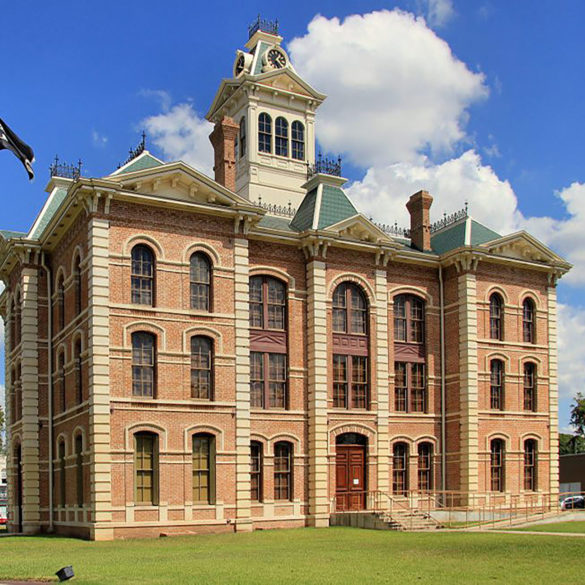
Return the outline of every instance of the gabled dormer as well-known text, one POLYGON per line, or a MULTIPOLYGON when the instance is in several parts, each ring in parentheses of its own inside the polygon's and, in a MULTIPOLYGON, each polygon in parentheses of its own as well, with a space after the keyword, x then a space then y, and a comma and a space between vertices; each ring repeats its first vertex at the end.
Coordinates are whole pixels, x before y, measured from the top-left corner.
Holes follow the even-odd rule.
POLYGON ((301 188, 307 178, 307 168, 315 163, 315 133, 314 124, 315 112, 326 96, 313 88, 297 74, 285 50, 281 45, 282 37, 278 35, 278 24, 258 19, 249 30, 250 36, 244 50, 237 50, 231 78, 223 80, 206 117, 217 126, 227 118, 239 127, 235 147, 235 191, 240 195, 254 202, 261 201, 268 204, 298 207, 306 192, 301 188))

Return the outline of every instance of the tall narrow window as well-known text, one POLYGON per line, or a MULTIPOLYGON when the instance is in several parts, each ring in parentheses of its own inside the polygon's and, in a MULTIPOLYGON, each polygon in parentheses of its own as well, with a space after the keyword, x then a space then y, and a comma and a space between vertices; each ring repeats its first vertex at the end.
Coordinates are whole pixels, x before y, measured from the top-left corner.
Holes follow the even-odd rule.
POLYGON ((75 381, 76 387, 77 403, 80 404, 83 402, 83 397, 84 393, 83 382, 82 357, 82 350, 81 341, 77 340, 75 344, 75 352, 74 356, 75 362, 75 381))
POLYGON ((15 333, 13 345, 13 348, 17 346, 21 342, 22 330, 22 297, 20 292, 18 292, 16 297, 15 310, 15 333))
POLYGON ((393 493, 405 495, 408 490, 408 446, 404 443, 396 443, 393 448, 393 493))
POLYGON ((274 447, 274 500, 291 500, 293 492, 292 487, 292 444, 285 442, 277 442, 274 447))
POLYGON ((367 302, 365 296, 358 286, 352 283, 341 283, 335 290, 333 296, 333 331, 336 333, 344 333, 356 335, 365 335, 367 332, 367 302))
POLYGON ((425 442, 418 445, 418 491, 429 491, 433 488, 432 479, 432 469, 433 447, 431 443, 425 442))
POLYGON ((239 136, 239 154, 240 158, 244 157, 246 153, 246 119, 243 115, 240 121, 239 136))
POLYGON ((288 123, 286 119, 282 117, 277 117, 275 123, 275 154, 284 157, 288 156, 288 123))
POLYGON ((537 487, 537 442, 533 439, 529 439, 524 442, 524 490, 531 491, 536 491, 537 487))
POLYGON ((82 310, 82 288, 81 265, 81 260, 79 256, 77 256, 74 263, 74 276, 75 298, 75 306, 76 314, 79 315, 82 310))
POLYGON ((503 340, 503 301, 501 296, 497 293, 493 293, 490 297, 490 338, 496 340, 503 340))
POLYGON ((294 121, 291 126, 292 152, 292 158, 301 161, 305 160, 305 129, 302 123, 298 121, 294 121))
POLYGON ((213 504, 215 500, 215 437, 208 434, 197 434, 193 436, 193 502, 200 503, 213 504))
POLYGON ((191 395, 193 398, 208 399, 212 399, 213 391, 212 361, 213 351, 213 347, 212 340, 203 336, 195 336, 191 338, 191 395))
POLYGON ((407 362, 395 362, 395 410, 398 412, 426 412, 427 408, 426 376, 424 363, 416 362, 411 363, 407 362))
POLYGON ((81 435, 77 435, 75 439, 76 472, 76 487, 77 503, 79 507, 83 507, 84 503, 83 466, 83 440, 81 435))
POLYGON ((59 469, 59 503, 62 508, 66 505, 66 462, 65 447, 65 443, 62 439, 58 445, 59 469))
POLYGON ((158 502, 158 439, 157 435, 147 432, 139 432, 134 435, 135 441, 135 503, 155 506, 158 502))
POLYGON ((259 152, 270 153, 272 152, 271 141, 272 143, 272 119, 267 113, 260 113, 258 121, 258 148, 259 152))
POLYGON ((505 448, 504 441, 500 439, 493 439, 490 444, 490 469, 491 491, 500 492, 504 492, 505 480, 505 448))
POLYGON ((490 408, 496 410, 504 410, 504 380, 503 371, 504 373, 503 362, 500 360, 495 359, 490 361, 490 408))
POLYGON ((134 396, 154 397, 155 384, 155 335, 145 332, 137 332, 132 334, 132 391, 134 396))
POLYGON ((260 502, 263 500, 263 450, 261 443, 254 441, 251 444, 251 501, 260 502))
POLYGON ((59 330, 63 330, 65 326, 65 301, 64 278, 62 274, 61 274, 58 280, 56 292, 57 296, 58 318, 59 330))
POLYGON ((21 420, 23 413, 23 402, 22 379, 22 371, 20 363, 16 370, 17 374, 16 383, 16 406, 17 420, 21 420))
POLYGON ((523 302, 523 339, 524 343, 535 343, 535 305, 533 300, 527 297, 523 302))
POLYGON ((140 304, 154 306, 154 272, 155 266, 154 259, 154 255, 151 249, 144 245, 137 245, 132 249, 131 256, 131 302, 135 304, 140 304))
POLYGON ((211 307, 211 263, 207 255, 200 252, 196 252, 191 256, 190 263, 190 301, 191 308, 203 311, 210 311, 211 307))
POLYGON ((425 316, 424 301, 417 297, 410 295, 399 295, 394 298, 394 340, 398 342, 411 343, 424 343, 424 322, 425 316))
POLYGON ((14 350, 17 345, 16 327, 17 319, 16 314, 17 306, 15 297, 13 299, 11 306, 10 334, 10 343, 11 341, 10 347, 8 351, 14 350))
POLYGON ((10 405, 9 418, 11 425, 18 420, 17 410, 16 412, 17 404, 16 373, 14 368, 12 368, 10 374, 10 405))
POLYGON ((263 276, 255 276, 250 279, 250 346, 251 350, 250 373, 251 406, 262 408, 288 408, 287 386, 287 346, 286 285, 273 277, 263 276))
POLYGON ((66 381, 65 372, 65 356, 64 352, 60 352, 58 359, 58 376, 60 393, 61 407, 61 412, 65 412, 67 405, 66 381))
POLYGON ((395 410, 398 412, 407 412, 408 398, 408 381, 407 368, 408 364, 403 362, 395 362, 395 410))
POLYGON ((368 376, 367 357, 363 356, 333 354, 333 403, 336 408, 348 408, 365 409, 367 406, 368 376))
POLYGON ((523 402, 525 411, 536 411, 536 367, 534 363, 526 362, 524 365, 524 398, 523 402))

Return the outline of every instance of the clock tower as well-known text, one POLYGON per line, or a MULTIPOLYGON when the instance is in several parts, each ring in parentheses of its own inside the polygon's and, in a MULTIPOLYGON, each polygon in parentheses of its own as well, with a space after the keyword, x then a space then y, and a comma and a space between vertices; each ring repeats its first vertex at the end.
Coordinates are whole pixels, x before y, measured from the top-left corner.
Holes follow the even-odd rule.
POLYGON ((278 23, 259 19, 249 29, 249 39, 244 50, 237 50, 231 78, 223 80, 206 117, 218 127, 227 117, 239 126, 235 146, 235 189, 238 194, 252 201, 298 208, 306 192, 301 186, 307 181, 307 168, 315 164, 315 112, 326 96, 315 90, 297 74, 281 44, 282 38, 278 33, 278 23))

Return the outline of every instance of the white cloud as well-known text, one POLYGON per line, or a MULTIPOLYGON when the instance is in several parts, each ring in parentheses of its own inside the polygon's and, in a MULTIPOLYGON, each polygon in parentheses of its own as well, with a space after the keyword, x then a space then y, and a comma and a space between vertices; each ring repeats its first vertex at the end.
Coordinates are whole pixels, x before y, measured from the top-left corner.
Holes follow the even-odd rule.
POLYGON ((434 153, 449 153, 455 144, 464 139, 468 106, 489 95, 483 74, 473 72, 453 55, 448 44, 437 36, 426 24, 424 19, 396 9, 349 16, 342 22, 336 18, 314 17, 305 36, 293 39, 289 46, 292 59, 299 74, 329 96, 318 112, 318 140, 328 152, 342 151, 358 166, 384 165, 416 160, 422 150, 427 149, 434 153))
POLYGON ((92 141, 94 145, 95 146, 100 147, 104 147, 107 145, 108 141, 108 137, 104 135, 101 134, 95 130, 93 130, 92 133, 92 141))
POLYGON ((435 27, 439 27, 443 26, 454 16, 455 12, 453 6, 452 0, 418 0, 417 3, 421 12, 425 15, 426 19, 430 26, 435 27))
POLYGON ((142 121, 149 134, 151 141, 162 150, 165 157, 171 160, 182 160, 207 175, 212 176, 212 167, 213 153, 209 137, 213 126, 203 118, 194 110, 191 104, 182 103, 173 106, 159 115, 151 116, 142 121))
POLYGON ((151 98, 158 102, 163 112, 165 113, 169 111, 172 103, 171 94, 165 90, 143 89, 139 91, 139 95, 146 98, 151 98))
POLYGON ((585 364, 585 345, 583 341, 585 337, 585 308, 572 306, 558 303, 558 337, 559 371, 559 398, 570 401, 578 391, 584 391, 583 370, 583 364, 585 364))

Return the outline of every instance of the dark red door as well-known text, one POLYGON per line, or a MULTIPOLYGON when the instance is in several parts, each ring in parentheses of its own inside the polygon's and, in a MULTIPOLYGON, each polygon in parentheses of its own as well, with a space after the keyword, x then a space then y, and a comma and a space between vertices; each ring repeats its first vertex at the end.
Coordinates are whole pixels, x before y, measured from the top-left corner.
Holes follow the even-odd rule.
POLYGON ((341 445, 337 445, 336 450, 336 508, 341 511, 356 510, 360 510, 365 509, 365 446, 341 445))

